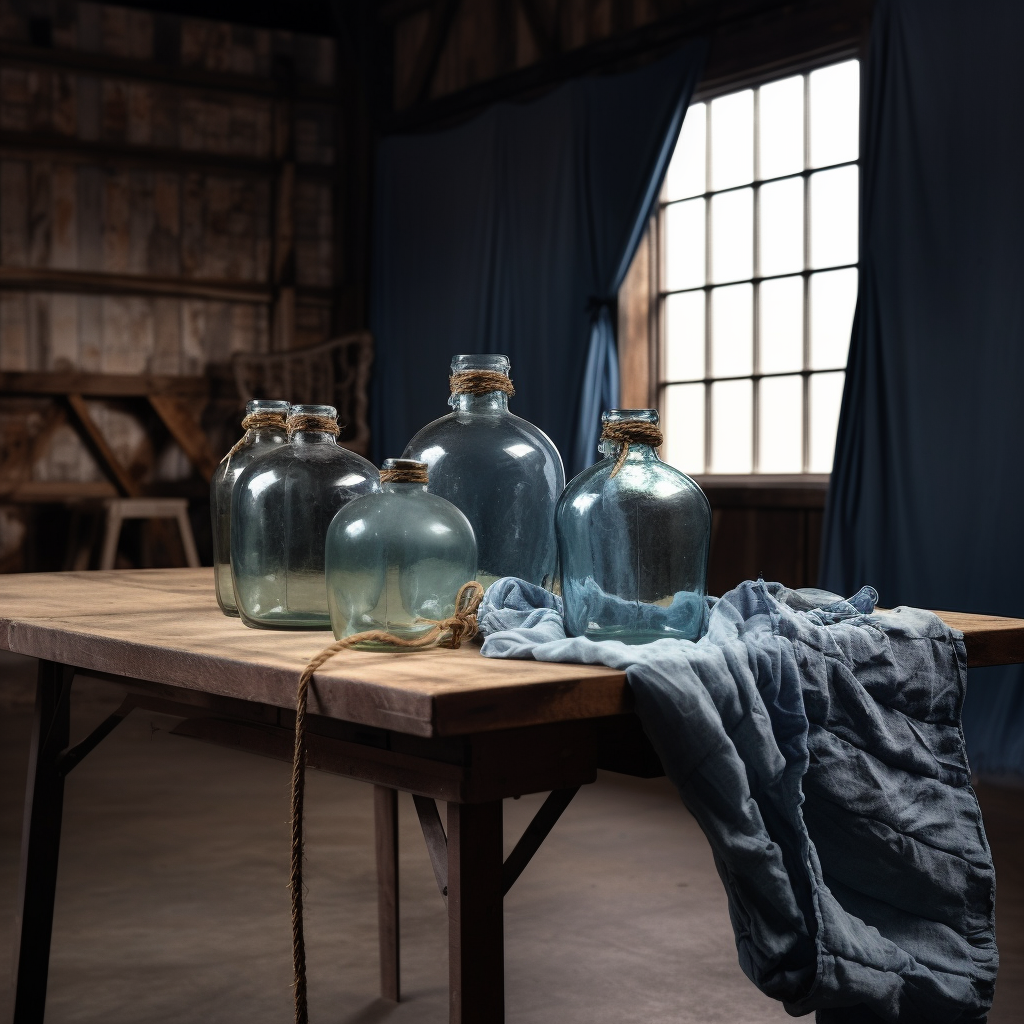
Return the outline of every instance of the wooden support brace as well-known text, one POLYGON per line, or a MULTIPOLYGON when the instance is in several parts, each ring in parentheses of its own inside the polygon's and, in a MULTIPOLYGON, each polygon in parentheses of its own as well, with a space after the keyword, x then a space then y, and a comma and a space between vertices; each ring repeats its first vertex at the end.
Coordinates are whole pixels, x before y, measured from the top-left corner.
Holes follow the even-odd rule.
POLYGON ((57 761, 57 769, 62 776, 66 776, 104 739, 139 705, 134 695, 127 695, 118 709, 109 716, 81 742, 63 751, 57 761))
POLYGON ((448 900, 448 863, 447 840, 437 807, 436 801, 427 797, 413 795, 414 802, 439 891, 446 904, 448 900))
POLYGON ((99 463, 100 467, 123 496, 138 496, 142 493, 139 484, 123 467, 90 414, 83 395, 71 393, 65 396, 74 421, 84 442, 99 463))
POLYGON ((536 814, 502 867, 503 895, 507 894, 539 848, 563 812, 578 792, 580 787, 552 791, 536 814))

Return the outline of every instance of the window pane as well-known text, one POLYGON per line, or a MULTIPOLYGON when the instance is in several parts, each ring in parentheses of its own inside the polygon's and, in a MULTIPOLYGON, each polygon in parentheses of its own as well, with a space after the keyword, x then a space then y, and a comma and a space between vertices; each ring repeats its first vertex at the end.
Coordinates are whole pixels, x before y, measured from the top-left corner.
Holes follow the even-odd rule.
POLYGON ((811 266, 816 268, 855 263, 858 257, 858 170, 856 165, 813 174, 810 178, 810 206, 811 266))
POLYGON ((703 384, 688 384, 667 387, 665 397, 665 444, 661 452, 666 461, 686 473, 703 473, 705 468, 704 462, 705 450, 705 388, 703 384))
POLYGON ((816 374, 810 376, 809 401, 810 456, 809 472, 830 473, 832 468, 835 441, 845 376, 843 372, 816 374))
POLYGON ((803 76, 796 76, 760 87, 759 96, 759 177, 770 178, 801 171, 804 166, 804 126, 803 121, 804 85, 803 76))
POLYGON ((740 280, 751 277, 753 273, 753 190, 748 188, 711 197, 712 241, 712 279, 714 283, 740 280))
POLYGON ((665 300, 665 380, 698 380, 704 378, 705 350, 705 294, 702 290, 668 295, 665 300))
POLYGON ((761 187, 759 197, 759 218, 760 274, 765 276, 802 271, 804 267, 803 208, 804 181, 798 177, 767 184, 761 187))
POLYGON ((816 274, 810 278, 810 369, 834 369, 846 366, 848 349, 857 295, 858 273, 855 268, 816 274))
POLYGON ((759 288, 759 368, 761 373, 775 373, 801 370, 803 366, 803 279, 799 277, 789 277, 762 282, 759 288))
POLYGON ((665 208, 665 223, 666 287, 671 290, 692 287, 699 287, 705 285, 705 200, 701 198, 671 205, 665 208))
POLYGON ((710 105, 711 121, 711 151, 712 175, 711 188, 717 190, 747 183, 753 180, 753 90, 745 90, 712 101, 710 105))
POLYGON ((753 370, 753 286, 747 283, 714 289, 711 293, 712 333, 712 374, 717 377, 750 374, 753 370))
POLYGON ((699 103, 691 106, 686 113, 680 134, 668 170, 666 180, 666 199, 671 200, 681 199, 702 194, 705 190, 706 154, 706 104, 699 103))
POLYGON ((718 473, 748 473, 752 471, 752 380, 742 380, 718 382, 711 386, 712 418, 711 428, 712 436, 711 471, 718 473))
POLYGON ((765 473, 797 473, 802 471, 802 427, 803 381, 799 375, 762 379, 759 386, 759 471, 765 473))
POLYGON ((858 155, 859 117, 859 61, 852 60, 810 73, 810 146, 811 166, 817 167, 857 159, 858 155))

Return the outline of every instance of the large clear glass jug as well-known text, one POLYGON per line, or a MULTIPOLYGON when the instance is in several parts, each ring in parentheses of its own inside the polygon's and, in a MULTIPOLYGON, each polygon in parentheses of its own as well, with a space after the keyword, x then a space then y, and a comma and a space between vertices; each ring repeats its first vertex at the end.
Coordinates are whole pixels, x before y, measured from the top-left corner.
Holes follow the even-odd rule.
POLYGON ((572 480, 559 499, 556 518, 566 634, 636 644, 666 638, 697 640, 704 626, 707 563, 710 543, 711 510, 703 491, 689 476, 660 461, 655 449, 660 442, 659 417, 656 410, 615 410, 604 413, 600 450, 605 457, 572 480))
POLYGON ((267 628, 328 629, 330 624, 325 577, 325 543, 328 528, 336 512, 355 497, 379 490, 379 472, 370 462, 337 444, 337 411, 331 406, 302 405, 292 406, 287 424, 291 443, 261 457, 242 472, 233 490, 231 536, 231 566, 239 613, 246 625, 267 628))
MULTIPOLYGON (((338 639, 365 631, 382 630, 404 640, 413 640, 431 630, 433 623, 453 615, 459 587, 475 578, 477 549, 470 521, 451 503, 427 490, 427 465, 410 460, 390 459, 383 464, 381 492, 358 497, 344 506, 333 519, 327 535, 326 560, 328 600, 333 631, 338 639)), ((387 647, 379 643, 363 643, 355 646, 387 647)))
POLYGON ((505 355, 456 355, 451 362, 451 412, 423 427, 406 446, 404 458, 424 462, 429 466, 430 491, 453 503, 467 516, 476 537, 478 552, 478 579, 485 587, 501 576, 516 576, 538 585, 552 585, 557 562, 553 511, 564 484, 564 470, 559 453, 544 431, 509 411, 508 398, 514 394, 509 377, 509 360, 505 355))
POLYGON ((216 597, 221 610, 228 615, 238 615, 230 568, 230 541, 231 495, 234 484, 243 471, 253 460, 270 450, 287 442, 285 421, 290 407, 288 401, 252 400, 246 404, 246 415, 242 422, 246 434, 217 467, 211 480, 211 508, 216 597))

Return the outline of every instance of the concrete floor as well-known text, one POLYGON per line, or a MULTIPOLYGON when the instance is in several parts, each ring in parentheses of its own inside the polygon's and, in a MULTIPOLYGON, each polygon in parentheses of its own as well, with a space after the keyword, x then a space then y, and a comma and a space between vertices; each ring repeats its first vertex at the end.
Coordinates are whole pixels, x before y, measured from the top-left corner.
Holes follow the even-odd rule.
MULTIPOLYGON (((289 766, 169 735, 175 720, 137 711, 68 777, 47 1013, 47 1022, 155 1022, 197 1019, 258 1024, 291 1019, 290 937, 287 887, 289 766)), ((665 781, 643 782, 607 774, 581 791, 505 901, 507 1019, 510 1024, 604 1022, 768 1024, 792 1019, 751 985, 738 969, 724 895, 703 836, 665 781)), ((402 1004, 376 999, 377 969, 371 790, 366 786, 313 772, 307 788, 307 930, 311 1015, 315 1024, 440 1024, 447 1020, 446 921, 409 797, 401 797, 402 1004)), ((999 938, 1004 961, 991 1024, 1019 1022, 1024 982, 1024 790, 984 786, 980 791, 999 872, 999 938)), ((34 663, 4 655, 0 670, 0 961, 9 957, 18 854, 34 663)), ((76 695, 72 738, 82 735, 117 705, 116 691, 95 683, 76 695)), ((506 802, 506 847, 509 851, 543 797, 506 802)), ((7 1006, 9 992, 0 987, 0 1005, 7 1006)))

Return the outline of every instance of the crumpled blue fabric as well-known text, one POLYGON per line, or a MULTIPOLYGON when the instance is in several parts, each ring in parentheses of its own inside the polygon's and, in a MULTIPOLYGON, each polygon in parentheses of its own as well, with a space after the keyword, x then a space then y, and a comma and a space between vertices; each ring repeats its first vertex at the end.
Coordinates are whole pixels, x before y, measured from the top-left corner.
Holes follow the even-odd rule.
POLYGON ((625 670, 639 717, 665 768, 709 840, 726 890, 741 968, 756 985, 796 1016, 815 1011, 821 1024, 885 1021, 903 1024, 973 1024, 987 1020, 998 964, 994 927, 995 873, 978 803, 972 788, 960 720, 966 682, 966 656, 962 636, 929 612, 907 607, 877 613, 875 592, 868 586, 848 600, 820 591, 792 591, 776 583, 746 582, 718 600, 708 599, 708 632, 697 642, 666 639, 642 646, 565 637, 560 598, 521 580, 505 578, 490 586, 478 612, 485 656, 599 664, 625 670))

